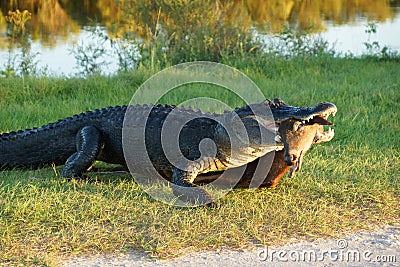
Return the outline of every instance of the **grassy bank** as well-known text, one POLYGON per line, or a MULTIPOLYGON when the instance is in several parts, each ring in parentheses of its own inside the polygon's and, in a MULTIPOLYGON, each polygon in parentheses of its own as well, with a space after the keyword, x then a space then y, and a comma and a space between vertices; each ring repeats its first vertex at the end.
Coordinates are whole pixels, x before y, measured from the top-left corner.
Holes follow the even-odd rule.
MULTIPOLYGON (((212 248, 220 246, 241 247, 253 242, 267 244, 279 243, 293 238, 344 237, 347 232, 379 225, 400 223, 399 193, 400 139, 400 70, 398 62, 361 59, 321 57, 322 58, 284 60, 279 58, 261 61, 249 59, 241 62, 226 62, 248 74, 263 91, 267 98, 280 97, 291 105, 313 105, 321 101, 330 101, 337 105, 338 113, 334 119, 336 136, 331 142, 313 147, 305 157, 303 170, 292 179, 285 178, 274 190, 235 190, 217 202, 217 209, 202 208, 185 209, 168 206, 152 199, 141 190, 129 175, 90 174, 97 182, 69 182, 57 176, 57 172, 50 168, 34 171, 6 171, 0 173, 0 263, 54 264, 59 256, 103 252, 114 252, 135 249, 143 250, 162 256, 176 256, 185 251, 212 248)), ((133 93, 154 71, 139 69, 138 71, 113 77, 69 78, 12 78, 0 80, 0 131, 4 132, 45 124, 73 114, 96 108, 128 103, 133 93)), ((183 101, 178 96, 170 96, 170 103, 183 101)), ((195 95, 203 94, 196 90, 195 95)))

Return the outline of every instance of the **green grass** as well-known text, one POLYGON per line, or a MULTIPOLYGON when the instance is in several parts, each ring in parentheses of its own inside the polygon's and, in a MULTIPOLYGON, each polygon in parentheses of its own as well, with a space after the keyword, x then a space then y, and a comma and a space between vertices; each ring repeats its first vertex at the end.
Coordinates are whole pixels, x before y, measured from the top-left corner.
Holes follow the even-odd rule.
MULTIPOLYGON (((105 252, 110 253, 138 249, 163 257, 180 255, 188 250, 198 250, 221 246, 242 247, 254 242, 270 245, 284 242, 292 238, 343 237, 349 232, 381 225, 400 223, 399 192, 400 141, 400 70, 398 62, 360 59, 322 57, 311 59, 296 59, 289 61, 278 59, 250 59, 239 62, 228 62, 249 75, 263 91, 268 98, 279 97, 291 105, 313 105, 321 101, 330 101, 337 105, 338 113, 334 119, 336 136, 331 142, 314 146, 305 157, 303 170, 291 179, 285 177, 276 188, 265 190, 235 190, 219 200, 215 209, 202 207, 190 209, 172 207, 156 201, 143 192, 129 175, 90 174, 95 182, 69 182, 57 176, 52 168, 33 171, 7 171, 0 173, 0 264, 41 264, 54 265, 60 256, 105 252)), ((128 103, 133 93, 152 73, 142 69, 132 73, 113 77, 71 78, 12 78, 0 80, 0 132, 41 125, 89 109, 128 103)), ((201 86, 165 98, 171 103, 178 103, 194 94, 207 96, 211 93, 201 86)), ((226 96, 230 105, 241 104, 226 96)))

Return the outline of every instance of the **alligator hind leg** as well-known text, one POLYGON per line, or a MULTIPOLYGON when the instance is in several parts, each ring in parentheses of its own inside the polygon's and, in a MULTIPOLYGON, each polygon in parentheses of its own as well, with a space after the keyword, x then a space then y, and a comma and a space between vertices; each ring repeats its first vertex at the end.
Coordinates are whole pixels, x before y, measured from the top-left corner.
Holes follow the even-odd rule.
POLYGON ((101 146, 100 133, 95 127, 91 126, 86 126, 79 131, 76 137, 77 152, 76 152, 68 158, 62 171, 62 176, 68 178, 77 177, 81 177, 84 172, 93 164, 96 158, 99 153, 101 146))

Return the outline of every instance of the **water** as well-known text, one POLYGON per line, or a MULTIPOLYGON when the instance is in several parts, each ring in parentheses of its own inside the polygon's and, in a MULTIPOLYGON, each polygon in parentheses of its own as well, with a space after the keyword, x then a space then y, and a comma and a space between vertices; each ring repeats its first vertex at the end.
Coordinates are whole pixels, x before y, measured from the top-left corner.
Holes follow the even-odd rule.
POLYGON ((377 23, 377 32, 369 38, 367 33, 365 31, 369 22, 366 18, 359 18, 354 24, 334 25, 328 22, 328 26, 326 31, 321 33, 321 37, 327 40, 331 44, 333 44, 336 51, 346 54, 352 53, 354 55, 360 55, 367 52, 364 42, 369 42, 371 43, 375 41, 379 43, 381 47, 386 46, 390 48, 391 50, 400 52, 400 17, 398 12, 397 15, 393 20, 388 20, 384 22, 377 23))
MULTIPOLYGON (((101 32, 113 38, 127 32, 130 26, 123 22, 131 20, 129 8, 143 9, 143 15, 140 20, 133 16, 135 25, 154 25, 158 16, 173 15, 153 7, 147 2, 140 2, 124 1, 121 8, 114 0, 86 0, 82 1, 54 0, 46 0, 40 1, 29 0, 25 1, 0 1, 0 71, 4 68, 10 58, 8 46, 9 39, 5 17, 8 11, 17 9, 30 11, 32 16, 27 25, 30 34, 32 54, 38 53, 34 58, 38 69, 46 69, 48 73, 71 75, 79 71, 74 54, 70 51, 76 51, 78 45, 85 46, 95 45, 99 43, 88 30, 88 25, 94 25, 93 20, 102 27, 101 32)), ((373 0, 355 1, 334 0, 328 1, 292 1, 288 0, 274 1, 249 0, 247 1, 234 1, 222 11, 234 22, 238 19, 253 24, 259 24, 264 21, 274 30, 280 30, 283 24, 287 24, 308 30, 314 35, 324 38, 334 47, 335 51, 345 54, 361 55, 367 51, 364 42, 378 42, 381 47, 386 46, 395 51, 400 51, 400 1, 377 1, 373 0), (377 28, 376 34, 368 35, 365 31, 369 22, 374 22, 377 28)), ((115 72, 118 68, 117 56, 110 45, 110 42, 105 42, 103 46, 104 50, 99 61, 103 63, 102 72, 109 74, 115 72)), ((145 29, 136 26, 135 34, 139 39, 144 36, 145 29)), ((18 54, 19 50, 13 48, 11 58, 18 54)), ((15 64, 19 64, 17 58, 15 64)))

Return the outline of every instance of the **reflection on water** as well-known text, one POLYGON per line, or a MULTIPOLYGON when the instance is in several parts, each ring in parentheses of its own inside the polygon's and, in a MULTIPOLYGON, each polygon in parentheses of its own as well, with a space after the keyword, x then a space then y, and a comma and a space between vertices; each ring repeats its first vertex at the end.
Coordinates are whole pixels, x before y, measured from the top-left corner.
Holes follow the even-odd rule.
MULTIPOLYGON (((53 46, 60 42, 64 42, 70 36, 79 33, 82 27, 94 21, 106 26, 109 31, 114 34, 119 33, 121 36, 121 30, 130 30, 126 26, 128 17, 131 25, 148 25, 150 20, 158 15, 158 11, 168 17, 168 11, 161 10, 154 4, 146 4, 142 1, 88 0, 76 1, 64 0, 27 0, 23 1, 0 1, 0 27, 3 39, 6 26, 4 17, 9 10, 29 10, 32 14, 32 19, 29 24, 33 40, 38 40, 46 46, 53 46), (147 18, 137 16, 133 18, 128 16, 132 13, 126 10, 126 6, 135 8, 137 12, 145 8, 147 18)), ((304 1, 290 0, 252 0, 242 1, 236 0, 231 4, 227 4, 222 7, 228 9, 225 14, 232 20, 246 21, 249 25, 255 22, 259 25, 265 25, 274 30, 281 30, 284 24, 294 25, 300 28, 314 32, 320 32, 326 30, 331 25, 351 24, 363 18, 380 22, 394 19, 396 11, 395 7, 400 7, 400 1, 370 0, 333 0, 329 1, 319 0, 304 1)), ((228 1, 214 1, 215 8, 221 7, 220 2, 230 2, 228 1)), ((139 35, 144 34, 145 28, 137 27, 139 35)))
MULTIPOLYGON (((9 10, 27 10, 32 13, 32 17, 27 26, 32 40, 32 50, 40 52, 39 61, 57 72, 61 71, 66 73, 73 72, 74 58, 68 51, 72 48, 72 44, 88 38, 88 33, 83 30, 86 25, 97 23, 105 27, 108 34, 113 37, 128 34, 133 34, 141 38, 148 38, 151 34, 157 21, 161 17, 165 23, 181 23, 183 19, 175 19, 168 11, 168 5, 174 5, 173 1, 164 5, 162 9, 154 3, 149 1, 127 0, 84 0, 80 1, 60 0, 27 0, 23 1, 0 1, 0 65, 4 65, 8 43, 7 26, 5 18, 9 10)), ((256 25, 260 32, 271 31, 281 31, 286 24, 313 33, 320 34, 329 41, 336 44, 335 48, 340 51, 349 51, 359 55, 363 50, 363 44, 366 40, 365 25, 370 21, 378 22, 378 26, 376 38, 381 44, 386 45, 395 50, 400 49, 400 21, 399 17, 400 9, 400 1, 374 0, 333 0, 329 1, 319 0, 239 0, 233 1, 222 0, 211 2, 215 11, 223 10, 222 14, 231 24, 249 27, 256 25)), ((176 27, 186 27, 190 30, 190 21, 187 25, 176 25, 176 27)), ((185 9, 180 15, 185 16, 185 9)), ((200 5, 203 1, 197 1, 200 5)))

